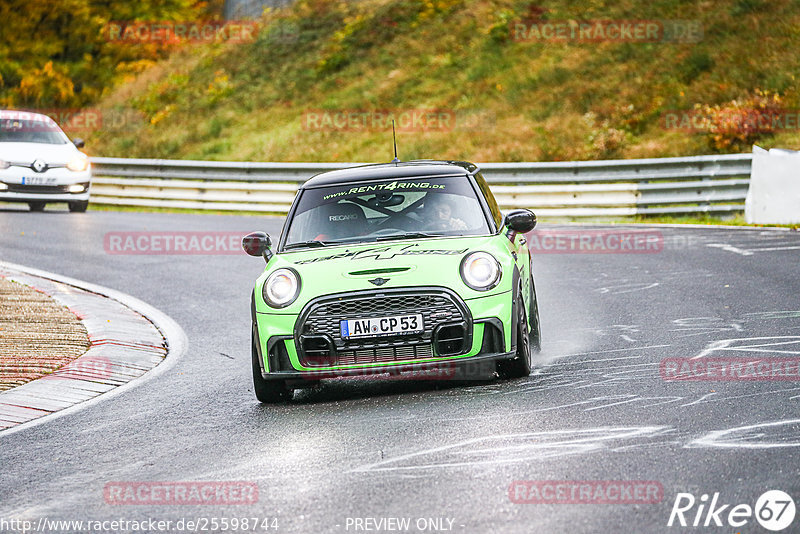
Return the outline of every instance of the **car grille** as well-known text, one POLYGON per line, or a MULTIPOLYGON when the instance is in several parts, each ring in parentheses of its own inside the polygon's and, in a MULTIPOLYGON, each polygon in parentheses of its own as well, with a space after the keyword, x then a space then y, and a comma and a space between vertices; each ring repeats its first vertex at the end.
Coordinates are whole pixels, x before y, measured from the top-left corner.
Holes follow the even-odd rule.
POLYGON ((410 360, 435 356, 433 348, 437 341, 435 333, 447 330, 446 350, 441 350, 445 345, 437 346, 439 353, 456 353, 466 348, 467 333, 471 331, 471 317, 466 306, 455 294, 441 290, 433 291, 384 290, 353 293, 319 299, 310 303, 301 314, 296 329, 300 339, 298 350, 302 364, 312 366, 362 364, 410 360), (340 333, 340 319, 362 319, 412 313, 423 315, 424 330, 420 333, 411 335, 348 339, 342 339, 340 333), (453 332, 451 328, 436 328, 444 325, 459 325, 463 343, 452 342, 453 332))
MULTIPOLYGON (((336 352, 335 360, 332 365, 351 365, 392 362, 434 357, 431 343, 422 344, 368 349, 364 349, 336 352)), ((326 356, 316 359, 310 355, 306 360, 306 364, 317 365, 331 365, 331 361, 330 357, 326 356)))

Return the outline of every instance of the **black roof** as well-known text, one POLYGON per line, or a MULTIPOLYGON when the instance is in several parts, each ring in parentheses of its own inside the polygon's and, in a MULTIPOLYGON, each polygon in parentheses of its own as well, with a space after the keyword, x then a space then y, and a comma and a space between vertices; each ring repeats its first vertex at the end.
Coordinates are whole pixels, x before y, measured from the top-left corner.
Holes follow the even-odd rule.
POLYGON ((407 178, 453 176, 463 176, 477 172, 478 168, 475 164, 463 161, 415 160, 414 161, 365 165, 325 172, 312 177, 302 185, 301 189, 322 187, 331 185, 356 183, 365 181, 384 180, 407 178))

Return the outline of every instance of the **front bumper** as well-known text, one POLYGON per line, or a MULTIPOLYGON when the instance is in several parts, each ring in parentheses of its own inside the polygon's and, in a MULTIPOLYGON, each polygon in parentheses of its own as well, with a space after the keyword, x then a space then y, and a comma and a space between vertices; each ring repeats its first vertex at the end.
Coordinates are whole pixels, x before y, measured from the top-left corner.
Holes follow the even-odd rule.
POLYGON ((56 192, 48 193, 43 192, 32 189, 28 191, 12 192, 4 191, 0 191, 0 201, 9 202, 63 202, 88 201, 90 197, 90 193, 88 189, 81 193, 56 192))
POLYGON ((91 170, 76 172, 71 171, 63 167, 55 167, 40 173, 36 173, 24 167, 12 166, 7 169, 0 170, 0 201, 13 202, 68 202, 89 200, 90 194, 91 170), (69 191, 71 186, 83 185, 83 190, 75 193, 69 191), (31 184, 34 178, 37 183, 31 184))
POLYGON ((480 354, 465 358, 445 358, 437 361, 418 363, 404 363, 390 366, 386 365, 370 367, 349 368, 324 371, 281 371, 265 372, 262 366, 262 377, 267 380, 286 380, 298 382, 312 382, 324 379, 348 377, 358 377, 386 375, 401 375, 412 374, 414 378, 422 380, 484 380, 495 371, 495 363, 500 360, 509 359, 515 357, 516 352, 480 354))
MULTIPOLYGON (((451 289, 436 287, 415 287, 378 291, 365 291, 327 296, 313 300, 304 307, 300 315, 252 312, 257 328, 256 334, 263 377, 268 380, 291 379, 315 380, 343 376, 359 376, 386 373, 401 373, 441 369, 443 377, 452 376, 456 380, 467 368, 469 377, 480 375, 478 362, 493 364, 495 360, 513 358, 515 353, 511 344, 511 294, 506 292, 464 301, 451 289), (385 298, 403 299, 410 306, 424 302, 426 307, 398 309, 395 313, 419 312, 425 316, 426 331, 411 336, 374 338, 353 341, 338 338, 335 332, 343 309, 347 309, 348 318, 385 314, 385 310, 375 306, 375 295, 385 298), (330 316, 317 317, 314 312, 321 309, 330 316), (464 339, 449 340, 460 335, 464 339)), ((388 305, 397 306, 397 299, 388 305)))

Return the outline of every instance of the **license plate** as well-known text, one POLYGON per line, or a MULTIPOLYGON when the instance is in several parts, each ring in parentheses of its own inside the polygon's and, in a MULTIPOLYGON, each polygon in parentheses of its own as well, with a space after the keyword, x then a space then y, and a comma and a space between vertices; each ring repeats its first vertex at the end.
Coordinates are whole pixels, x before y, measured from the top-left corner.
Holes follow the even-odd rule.
POLYGON ((22 185, 51 185, 55 182, 55 178, 49 177, 51 178, 40 176, 31 176, 29 177, 22 177, 22 185))
POLYGON ((404 315, 391 316, 376 318, 340 320, 340 332, 342 338, 350 338, 374 336, 389 335, 398 335, 419 333, 423 331, 423 317, 421 314, 404 315))

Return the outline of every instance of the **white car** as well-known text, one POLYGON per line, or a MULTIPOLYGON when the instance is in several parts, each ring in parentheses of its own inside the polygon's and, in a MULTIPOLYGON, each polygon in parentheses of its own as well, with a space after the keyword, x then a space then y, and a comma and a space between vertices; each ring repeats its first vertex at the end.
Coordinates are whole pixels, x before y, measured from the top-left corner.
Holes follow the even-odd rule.
POLYGON ((47 203, 58 202, 67 202, 71 212, 85 212, 89 202, 89 192, 91 177, 91 165, 87 156, 77 149, 83 147, 83 141, 77 138, 73 143, 51 117, 31 112, 0 110, 0 201, 26 202, 32 211, 42 211, 47 203))

